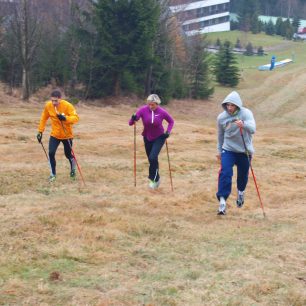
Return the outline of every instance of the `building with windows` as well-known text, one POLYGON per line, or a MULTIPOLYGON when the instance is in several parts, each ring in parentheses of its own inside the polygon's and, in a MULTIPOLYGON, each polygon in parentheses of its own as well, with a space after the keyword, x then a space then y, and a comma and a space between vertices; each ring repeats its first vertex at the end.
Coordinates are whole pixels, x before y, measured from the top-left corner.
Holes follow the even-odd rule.
POLYGON ((185 33, 189 36, 197 34, 214 32, 229 31, 230 29, 230 17, 229 19, 230 0, 171 0, 170 3, 170 11, 174 14, 181 25, 185 33))

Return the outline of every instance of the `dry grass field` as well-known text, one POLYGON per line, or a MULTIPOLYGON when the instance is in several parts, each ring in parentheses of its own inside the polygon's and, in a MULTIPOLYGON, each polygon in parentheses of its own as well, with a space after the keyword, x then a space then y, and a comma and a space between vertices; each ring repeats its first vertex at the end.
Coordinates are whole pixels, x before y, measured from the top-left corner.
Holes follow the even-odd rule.
MULTIPOLYGON (((36 140, 37 126, 44 103, 37 99, 28 104, 6 95, 1 90, 0 99, 0 247, 0 305, 147 305, 306 305, 306 140, 305 116, 306 110, 306 64, 296 63, 272 72, 247 71, 238 89, 247 107, 253 110, 258 126, 254 141, 256 153, 252 162, 268 218, 264 219, 251 175, 247 190, 245 207, 238 209, 235 205, 235 184, 229 202, 228 215, 220 217, 216 215, 218 204, 215 197, 219 165, 216 160, 216 116, 221 110, 219 103, 231 89, 218 88, 211 101, 173 101, 166 107, 176 120, 174 130, 168 142, 175 192, 171 192, 166 152, 165 147, 160 155, 161 187, 156 191, 150 191, 147 186, 147 163, 141 136, 141 125, 137 125, 137 188, 133 184, 133 128, 127 125, 127 121, 140 102, 99 107, 82 103, 76 107, 81 119, 75 127, 75 151, 86 182, 85 188, 80 181, 70 181, 68 164, 61 145, 57 153, 58 175, 56 183, 48 184, 49 168, 43 150, 36 140)), ((43 141, 47 148, 49 128, 44 134, 43 141)))

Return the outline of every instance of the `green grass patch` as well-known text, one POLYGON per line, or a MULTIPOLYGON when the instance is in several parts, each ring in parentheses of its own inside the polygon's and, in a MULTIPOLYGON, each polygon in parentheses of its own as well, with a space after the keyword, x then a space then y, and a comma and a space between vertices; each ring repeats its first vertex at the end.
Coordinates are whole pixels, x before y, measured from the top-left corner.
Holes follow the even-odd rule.
POLYGON ((18 278, 27 281, 32 281, 41 279, 48 280, 51 273, 55 271, 59 271, 59 274, 64 275, 65 273, 75 271, 77 268, 77 263, 73 260, 63 258, 61 259, 49 259, 48 261, 44 260, 34 263, 35 262, 25 263, 13 263, 9 264, 5 267, 0 267, 0 279, 7 280, 11 278, 18 278))
POLYGON ((220 42, 224 42, 227 40, 229 41, 234 45, 236 42, 238 38, 244 48, 248 43, 252 43, 253 47, 255 46, 257 47, 261 46, 265 48, 266 47, 271 47, 284 43, 284 41, 283 37, 275 35, 276 36, 267 35, 263 33, 257 34, 253 34, 250 32, 234 31, 231 31, 227 32, 218 32, 205 34, 207 35, 207 39, 211 44, 215 44, 218 38, 222 41, 220 42))

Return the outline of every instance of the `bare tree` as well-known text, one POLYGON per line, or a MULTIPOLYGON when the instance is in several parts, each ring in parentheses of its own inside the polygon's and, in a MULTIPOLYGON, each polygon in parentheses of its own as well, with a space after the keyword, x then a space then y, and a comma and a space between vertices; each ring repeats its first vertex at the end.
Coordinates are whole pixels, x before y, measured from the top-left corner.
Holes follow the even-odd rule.
MULTIPOLYGON (((160 8, 159 26, 157 34, 155 39, 152 43, 152 58, 158 56, 162 59, 163 63, 167 63, 168 69, 172 69, 186 62, 186 47, 182 31, 181 25, 182 21, 177 18, 178 13, 173 13, 169 8, 170 4, 178 4, 169 0, 156 0, 156 1, 160 8)), ((145 95, 149 94, 154 88, 154 81, 152 80, 153 70, 153 64, 151 64, 148 70, 145 85, 145 95)))
POLYGON ((27 100, 30 96, 31 90, 30 74, 32 65, 35 58, 35 54, 38 47, 40 43, 41 37, 41 30, 40 23, 38 17, 33 15, 33 10, 31 10, 31 0, 22 0, 15 5, 15 10, 11 20, 11 26, 15 39, 16 46, 18 50, 20 60, 22 69, 22 96, 23 100, 27 100))
POLYGON ((301 9, 301 4, 297 1, 299 0, 279 0, 278 7, 279 5, 280 11, 280 15, 283 17, 292 18, 294 14, 298 13, 301 9))

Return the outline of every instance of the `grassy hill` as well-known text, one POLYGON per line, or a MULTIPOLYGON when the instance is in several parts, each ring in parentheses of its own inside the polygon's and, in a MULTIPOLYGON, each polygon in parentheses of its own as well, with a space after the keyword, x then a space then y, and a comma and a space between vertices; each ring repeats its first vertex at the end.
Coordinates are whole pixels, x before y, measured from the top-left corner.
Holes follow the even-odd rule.
MULTIPOLYGON (((141 123, 137 127, 137 187, 133 187, 133 129, 126 124, 139 103, 100 107, 81 104, 76 107, 81 119, 75 127, 75 151, 86 181, 85 187, 78 181, 70 181, 68 163, 65 159, 62 146, 57 152, 58 178, 52 185, 47 182, 49 173, 47 160, 35 137, 43 102, 35 100, 28 104, 6 95, 2 90, 0 94, 0 150, 1 160, 0 183, 0 305, 297 305, 306 305, 305 215, 306 131, 304 123, 306 70, 304 45, 289 42, 285 50, 282 44, 273 44, 278 56, 296 51, 296 62, 271 72, 260 72, 250 66, 269 62, 268 58, 244 59, 242 81, 238 88, 246 106, 253 110, 258 126, 254 141, 256 151, 253 164, 267 216, 263 218, 253 181, 250 176, 245 206, 239 210, 235 205, 235 184, 229 202, 228 214, 223 218, 216 215, 218 204, 215 197, 219 166, 216 159, 216 116, 221 110, 219 103, 231 89, 217 87, 214 97, 209 101, 173 101, 166 107, 176 120, 174 130, 168 142, 173 174, 174 192, 171 193, 166 150, 161 151, 160 162, 162 181, 160 189, 154 192, 147 189, 147 163, 141 137, 141 123)), ((49 129, 42 138, 46 147, 49 129)))

